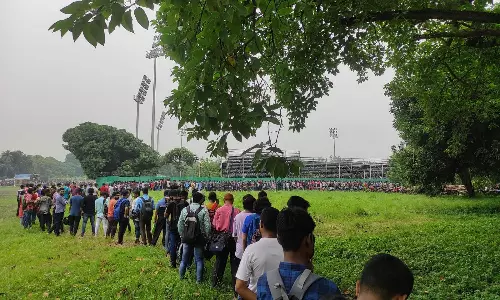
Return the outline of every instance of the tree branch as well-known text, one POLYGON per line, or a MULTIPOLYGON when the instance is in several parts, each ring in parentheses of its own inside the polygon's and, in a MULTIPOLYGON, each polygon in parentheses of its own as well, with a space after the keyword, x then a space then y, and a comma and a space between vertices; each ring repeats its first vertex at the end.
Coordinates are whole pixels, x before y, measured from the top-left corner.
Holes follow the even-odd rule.
POLYGON ((413 37, 417 40, 427 39, 442 38, 451 38, 455 37, 460 38, 471 38, 478 37, 491 36, 500 37, 500 30, 490 29, 485 29, 483 30, 465 30, 453 32, 439 32, 431 33, 416 35, 413 37))
POLYGON ((406 20, 425 21, 434 19, 439 20, 466 21, 481 23, 500 23, 500 13, 474 11, 435 9, 428 8, 430 9, 410 10, 401 10, 378 12, 370 12, 363 16, 354 16, 341 19, 341 24, 345 26, 353 26, 361 23, 385 21, 398 20, 406 20))

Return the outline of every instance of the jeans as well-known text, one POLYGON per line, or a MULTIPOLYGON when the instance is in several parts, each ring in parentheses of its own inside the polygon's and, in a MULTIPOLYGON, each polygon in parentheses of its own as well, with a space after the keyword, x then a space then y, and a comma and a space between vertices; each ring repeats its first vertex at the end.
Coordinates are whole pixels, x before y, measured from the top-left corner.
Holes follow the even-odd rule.
POLYGON ((34 215, 36 219, 36 215, 34 211, 32 210, 25 210, 23 214, 23 224, 24 228, 27 228, 32 226, 33 221, 33 217, 34 215))
POLYGON ((48 214, 40 214, 40 227, 42 231, 46 231, 45 230, 46 227, 48 231, 49 229, 50 231, 52 222, 52 217, 50 213, 46 213, 48 214))
POLYGON ((203 250, 203 246, 196 246, 184 243, 182 244, 183 250, 182 260, 180 264, 179 274, 181 279, 183 279, 188 265, 190 265, 192 261, 193 257, 193 249, 194 251, 194 255, 196 266, 196 280, 199 284, 201 282, 203 277, 204 263, 203 250))
POLYGON ((162 232, 162 244, 166 243, 165 242, 165 238, 166 232, 165 230, 166 218, 162 217, 160 218, 158 218, 155 224, 155 228, 154 230, 151 244, 154 246, 156 245, 160 235, 162 232))
POLYGON ((108 217, 109 225, 108 229, 106 233, 106 236, 111 236, 111 238, 114 238, 115 235, 117 230, 117 221, 112 217, 108 217))
POLYGON ((81 216, 71 216, 71 214, 68 218, 70 229, 70 234, 75 235, 77 235, 76 234, 78 230, 79 225, 81 218, 81 216))
POLYGON ((62 222, 64 214, 64 212, 59 212, 61 213, 54 213, 54 231, 56 236, 59 236, 62 226, 62 222))
POLYGON ((95 234, 95 215, 93 214, 88 214, 84 213, 83 219, 82 230, 82 236, 84 235, 86 227, 87 222, 89 218, 90 218, 92 233, 94 236, 95 234))
POLYGON ((169 231, 168 239, 169 239, 170 262, 172 267, 176 267, 177 263, 177 250, 180 244, 180 236, 178 232, 179 231, 169 231))
POLYGON ((126 219, 122 219, 118 221, 119 225, 118 238, 118 244, 123 244, 123 238, 126 230, 129 223, 129 219, 127 217, 126 219))
POLYGON ((138 241, 140 239, 141 233, 140 226, 140 222, 138 220, 134 220, 135 234, 136 241, 138 241))
POLYGON ((98 233, 101 222, 102 222, 104 234, 105 237, 108 229, 108 221, 106 217, 104 216, 100 216, 102 217, 97 217, 96 219, 95 236, 98 236, 98 233))
POLYGON ((142 241, 144 245, 151 244, 152 240, 151 225, 151 219, 147 220, 148 219, 145 220, 141 218, 140 221, 140 225, 142 241), (146 235, 147 237, 147 242, 146 239, 146 235))
POLYGON ((167 220, 165 223, 165 231, 167 236, 166 236, 165 240, 164 247, 168 255, 169 251, 169 246, 170 242, 168 234, 169 232, 169 223, 167 220))
MULTIPOLYGON (((230 257, 231 271, 232 274, 235 274, 237 270, 235 253, 236 247, 236 241, 231 237, 228 241, 227 246, 221 251, 215 253, 216 258, 212 278, 212 286, 214 287, 218 285, 221 281, 223 277, 227 262, 229 256, 230 257), (236 270, 235 268, 236 265, 236 270)), ((233 288, 234 290, 234 285, 233 288)))

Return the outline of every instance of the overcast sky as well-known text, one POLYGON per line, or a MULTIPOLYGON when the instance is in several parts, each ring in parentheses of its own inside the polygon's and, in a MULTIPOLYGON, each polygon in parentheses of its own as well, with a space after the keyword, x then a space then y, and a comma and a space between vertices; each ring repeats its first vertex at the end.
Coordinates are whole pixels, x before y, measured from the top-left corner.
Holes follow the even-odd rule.
MULTIPOLYGON (((106 36, 106 46, 95 49, 82 37, 74 43, 70 34, 61 39, 60 34, 47 31, 49 25, 65 16, 58 10, 72 1, 52 0, 48 1, 34 0, 14 1, 4 1, 0 13, 0 38, 2 45, 0 59, 1 104, 0 133, 0 150, 21 150, 26 153, 54 157, 62 160, 67 152, 62 147, 62 135, 66 129, 87 121, 114 126, 135 133, 135 121, 136 107, 132 97, 137 92, 143 73, 152 77, 153 63, 145 58, 145 53, 151 45, 154 32, 144 30, 136 23, 134 35, 119 27, 111 36, 106 36)), ((392 74, 388 73, 380 77, 371 77, 369 81, 359 85, 356 81, 356 75, 343 66, 340 74, 334 80, 334 86, 329 96, 320 100, 316 111, 311 114, 302 133, 293 133, 285 129, 280 135, 279 146, 283 149, 300 151, 302 156, 330 156, 333 152, 333 144, 329 137, 328 127, 338 127, 337 154, 343 157, 384 158, 390 156, 390 147, 400 141, 392 125, 393 118, 389 111, 390 100, 384 96, 383 85, 391 79, 392 74)), ((157 120, 162 110, 162 101, 174 87, 170 75, 174 63, 161 58, 158 62, 157 120)), ((160 154, 180 145, 176 119, 167 119, 160 136, 160 154)), ((140 120, 140 138, 149 144, 151 128, 151 112, 152 100, 150 92, 146 101, 141 107, 140 120)), ((243 149, 267 138, 267 129, 259 131, 257 138, 239 143, 232 138, 229 142, 229 149, 243 149)), ((191 141, 185 145, 199 156, 205 156, 206 141, 191 141)))

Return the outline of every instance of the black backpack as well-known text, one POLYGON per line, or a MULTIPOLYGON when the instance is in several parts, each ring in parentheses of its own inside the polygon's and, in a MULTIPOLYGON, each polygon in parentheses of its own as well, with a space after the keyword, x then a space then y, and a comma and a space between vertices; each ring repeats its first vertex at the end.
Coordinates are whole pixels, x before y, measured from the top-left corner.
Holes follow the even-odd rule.
POLYGON ((178 228, 178 223, 182 210, 186 207, 190 205, 183 200, 179 201, 181 202, 175 203, 174 201, 174 210, 172 214, 170 225, 170 228, 178 228))
POLYGON ((153 205, 152 200, 153 199, 149 198, 147 200, 142 197, 141 197, 143 204, 141 208, 141 216, 143 220, 151 220, 153 215, 153 205))
POLYGON ((182 242, 188 244, 192 245, 200 242, 201 234, 201 225, 198 218, 198 214, 203 209, 201 205, 195 212, 191 211, 189 205, 187 208, 187 215, 184 221, 184 226, 182 236, 182 242))

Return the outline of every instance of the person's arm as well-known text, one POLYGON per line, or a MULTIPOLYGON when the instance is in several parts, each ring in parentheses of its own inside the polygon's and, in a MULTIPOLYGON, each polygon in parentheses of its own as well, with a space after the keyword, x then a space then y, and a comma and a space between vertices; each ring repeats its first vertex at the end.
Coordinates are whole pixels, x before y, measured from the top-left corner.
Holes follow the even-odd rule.
MULTIPOLYGON (((215 213, 212 223, 212 224, 215 229, 216 230, 217 230, 217 226, 216 225, 220 216, 220 211, 218 210, 216 210, 215 213)), ((207 211, 208 213, 208 208, 207 211)))
POLYGON ((205 207, 204 209, 204 221, 206 237, 208 237, 210 235, 211 231, 211 227, 209 214, 207 209, 205 207))
POLYGON ((235 291, 240 295, 242 299, 247 300, 257 300, 257 295, 248 288, 248 283, 249 282, 238 279, 236 279, 235 291))
POLYGON ((178 222, 177 226, 178 228, 178 232, 181 237, 182 237, 183 230, 184 226, 184 220, 186 216, 187 210, 185 207, 181 212, 178 222))
POLYGON ((243 253, 243 255, 236 274, 236 282, 235 289, 238 294, 245 300, 257 300, 256 294, 251 291, 248 287, 248 282, 253 272, 252 255, 249 251, 243 253))

